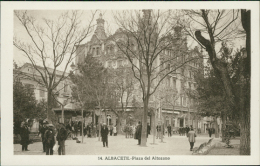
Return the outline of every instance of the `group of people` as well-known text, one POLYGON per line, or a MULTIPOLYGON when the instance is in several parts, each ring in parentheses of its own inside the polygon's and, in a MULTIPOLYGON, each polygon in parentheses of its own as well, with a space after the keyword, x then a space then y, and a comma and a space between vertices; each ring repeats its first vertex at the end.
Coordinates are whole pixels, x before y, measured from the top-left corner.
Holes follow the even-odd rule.
POLYGON ((46 155, 53 155, 53 148, 56 143, 58 143, 58 154, 61 155, 65 155, 65 140, 67 139, 68 135, 68 133, 64 124, 63 123, 59 123, 56 127, 52 124, 49 124, 46 120, 42 125, 39 131, 39 134, 41 134, 42 141, 43 147, 43 152, 46 152, 46 155))
POLYGON ((187 126, 185 127, 181 127, 179 128, 179 132, 180 136, 184 136, 188 134, 188 133, 192 127, 191 128, 187 126))

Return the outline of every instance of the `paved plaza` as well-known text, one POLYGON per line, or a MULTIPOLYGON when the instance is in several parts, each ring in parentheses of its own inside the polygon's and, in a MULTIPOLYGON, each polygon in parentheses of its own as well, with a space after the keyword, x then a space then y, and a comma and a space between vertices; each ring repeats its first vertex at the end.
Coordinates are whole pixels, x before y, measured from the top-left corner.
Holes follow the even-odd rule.
MULTIPOLYGON (((156 145, 152 145, 153 141, 153 136, 149 135, 147 142, 147 147, 142 147, 136 144, 138 141, 132 138, 126 139, 124 135, 119 135, 117 136, 108 136, 108 148, 104 147, 103 146, 101 141, 98 141, 98 138, 90 138, 84 137, 84 143, 78 143, 74 140, 66 140, 65 145, 66 155, 190 155, 193 153, 188 149, 190 148, 188 140, 186 136, 173 135, 171 138, 165 135, 163 144, 160 139, 155 139, 156 145)), ((42 151, 42 142, 36 142, 29 145, 28 148, 31 151, 21 152, 21 144, 14 144, 14 155, 46 155, 42 151)), ((194 147, 198 147, 202 143, 207 142, 209 139, 208 135, 198 135, 196 138, 196 142, 194 147)), ((213 134, 213 143, 220 141, 220 138, 214 138, 213 134)), ((58 155, 58 153, 54 151, 54 155, 58 155)), ((79 140, 81 141, 81 136, 78 136, 79 140)))

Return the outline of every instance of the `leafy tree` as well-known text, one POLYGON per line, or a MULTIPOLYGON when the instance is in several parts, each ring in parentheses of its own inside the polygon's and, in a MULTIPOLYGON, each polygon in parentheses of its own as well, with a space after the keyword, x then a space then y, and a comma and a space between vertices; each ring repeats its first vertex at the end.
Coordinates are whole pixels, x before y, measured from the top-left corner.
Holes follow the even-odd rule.
MULTIPOLYGON (((96 59, 90 55, 88 55, 85 59, 84 63, 78 64, 77 68, 78 68, 79 73, 73 74, 75 73, 71 73, 70 77, 74 85, 73 87, 72 85, 72 92, 73 90, 72 96, 79 102, 81 109, 92 110, 93 110, 93 121, 95 125, 95 110, 96 108, 100 109, 100 112, 109 108, 113 107, 114 103, 115 92, 109 81, 111 78, 108 71, 102 64, 98 59, 96 59)), ((95 136, 94 132, 96 131, 92 131, 95 136)))
POLYGON ((215 75, 221 83, 222 87, 224 90, 226 97, 228 103, 232 109, 238 113, 235 114, 239 115, 241 128, 240 153, 242 155, 250 155, 251 148, 250 147, 250 77, 251 75, 250 70, 251 66, 250 63, 251 55, 250 32, 251 28, 250 26, 251 12, 244 10, 203 10, 188 10, 184 11, 185 15, 190 18, 184 21, 183 27, 186 27, 186 32, 203 47, 207 51, 209 58, 210 63, 214 70, 215 75), (224 61, 218 54, 217 47, 219 44, 233 40, 238 37, 244 37, 246 34, 246 51, 236 58, 238 65, 239 63, 237 75, 239 79, 235 84, 232 81, 232 77, 228 69, 228 61, 224 61), (240 85, 238 89, 234 88, 236 84, 240 85), (237 90, 240 93, 236 93, 237 90))

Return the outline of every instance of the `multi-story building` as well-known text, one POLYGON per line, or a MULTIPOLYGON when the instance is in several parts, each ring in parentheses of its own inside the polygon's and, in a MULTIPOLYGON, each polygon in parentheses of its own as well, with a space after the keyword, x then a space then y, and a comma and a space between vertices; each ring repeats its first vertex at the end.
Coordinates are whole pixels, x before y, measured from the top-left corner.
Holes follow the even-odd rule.
MULTIPOLYGON (((14 70, 13 75, 14 73, 14 79, 19 79, 20 82, 31 89, 34 90, 35 98, 38 102, 42 100, 48 101, 47 100, 47 92, 46 87, 43 86, 42 82, 43 82, 39 72, 35 69, 31 63, 25 63, 24 65, 14 70)), ((67 79, 62 80, 55 89, 53 93, 57 94, 57 99, 62 103, 69 97, 71 96, 71 91, 70 86, 71 82, 68 77, 67 79)), ((57 69, 56 74, 57 80, 62 76, 63 72, 58 70, 57 69)), ((37 67, 41 72, 45 70, 42 66, 38 66, 37 67)), ((50 68, 49 68, 48 69, 50 73, 54 70, 50 68)), ((65 77, 68 75, 66 73, 65 77)))
MULTIPOLYGON (((160 100, 161 120, 165 125, 169 124, 173 127, 185 127, 187 124, 195 126, 195 121, 196 120, 190 120, 189 124, 188 122, 189 119, 193 119, 194 116, 192 116, 196 111, 195 107, 195 103, 189 97, 185 90, 188 89, 193 89, 196 87, 196 83, 194 80, 194 71, 198 69, 202 64, 202 60, 197 60, 188 62, 173 73, 168 75, 164 80, 157 93, 151 96, 150 101, 152 103, 158 101, 158 94, 160 99, 160 100), (169 102, 164 99, 163 95, 165 91, 169 91, 169 88, 176 98, 169 102)), ((107 37, 104 26, 105 21, 101 14, 97 20, 97 26, 95 32, 92 37, 90 41, 84 44, 79 45, 76 58, 76 64, 82 63, 87 55, 91 55, 99 59, 105 67, 113 69, 123 68, 128 70, 131 65, 128 59, 118 47, 118 45, 114 42, 122 38, 125 32, 120 28, 111 36, 107 37)), ((202 54, 197 47, 191 50, 188 49, 187 42, 183 45, 183 49, 186 49, 184 56, 177 57, 176 60, 177 63, 184 63, 187 58, 195 56, 202 54)), ((101 121, 105 121, 109 124, 117 124, 117 116, 112 112, 108 112, 107 116, 98 117, 101 121)), ((174 50, 170 49, 168 50, 164 50, 161 54, 156 60, 155 63, 161 64, 161 58, 166 55, 168 56, 174 54, 174 50)), ((141 92, 140 86, 138 83, 134 85, 134 91, 131 99, 140 97, 142 95, 141 92)), ((184 36, 181 36, 181 27, 175 27, 175 39, 177 40, 181 38, 187 40, 184 36)), ((133 109, 133 106, 130 101, 127 110, 129 111, 129 115, 131 118, 131 109, 133 109)), ((149 14, 149 10, 143 10, 144 14, 144 20, 149 14)), ((133 43, 129 45, 135 50, 137 46, 133 43)), ((199 127, 203 126, 199 120, 197 122, 199 127)), ((161 67, 169 67, 170 69, 170 64, 166 64, 161 67)), ((138 67, 138 61, 133 60, 138 67)), ((127 120, 126 118, 124 124, 127 120)))

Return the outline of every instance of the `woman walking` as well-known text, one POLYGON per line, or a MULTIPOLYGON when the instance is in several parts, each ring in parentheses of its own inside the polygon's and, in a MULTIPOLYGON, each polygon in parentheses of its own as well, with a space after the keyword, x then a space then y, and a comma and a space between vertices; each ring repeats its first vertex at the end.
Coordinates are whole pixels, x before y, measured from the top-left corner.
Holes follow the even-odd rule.
POLYGON ((188 132, 187 136, 190 143, 190 151, 194 150, 193 149, 193 148, 195 141, 196 134, 193 128, 190 128, 192 129, 188 132))

